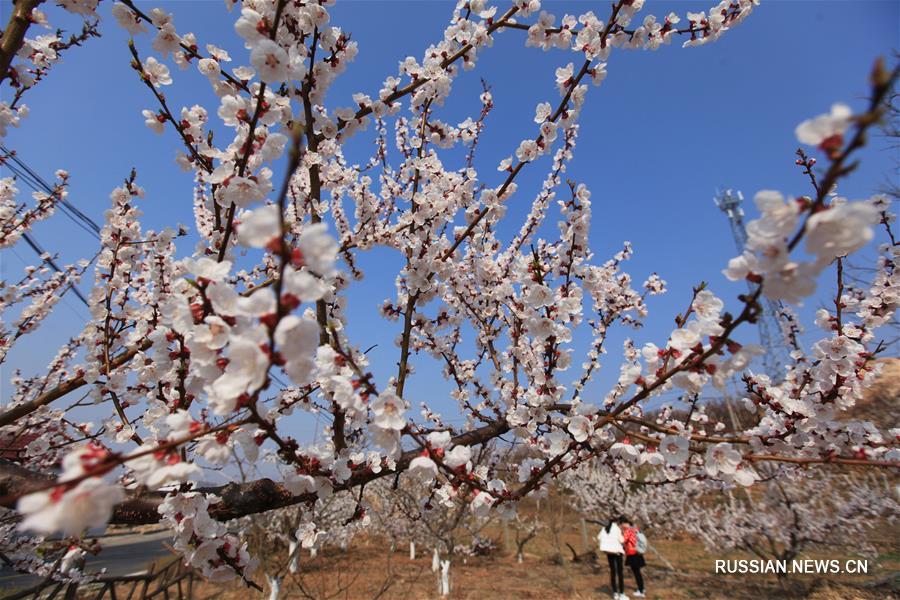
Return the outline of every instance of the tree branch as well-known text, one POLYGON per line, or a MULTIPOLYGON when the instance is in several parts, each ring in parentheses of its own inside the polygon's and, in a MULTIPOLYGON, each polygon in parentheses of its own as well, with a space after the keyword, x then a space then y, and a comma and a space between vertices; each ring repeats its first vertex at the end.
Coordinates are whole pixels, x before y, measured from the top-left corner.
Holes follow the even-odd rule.
POLYGON ((20 0, 14 3, 15 7, 0 41, 0 85, 8 75, 13 58, 23 45, 25 35, 32 22, 32 11, 44 0, 20 0))
MULTIPOLYGON (((266 478, 242 484, 233 483, 222 486, 198 489, 205 494, 213 494, 221 498, 221 502, 210 505, 209 514, 220 522, 298 504, 315 501, 318 497, 316 493, 308 493, 295 496, 283 485, 266 478)), ((157 509, 166 497, 166 492, 148 492, 140 494, 132 493, 129 498, 116 506, 109 521, 112 525, 135 525, 156 523, 161 519, 157 509)), ((46 489, 48 482, 55 480, 52 476, 33 472, 5 459, 0 459, 0 498, 14 498, 38 489, 46 489)), ((356 470, 346 481, 333 486, 334 491, 344 491, 384 477, 392 476, 407 469, 411 461, 421 453, 419 449, 404 452, 396 462, 396 471, 384 469, 376 473, 365 467, 356 470)), ((451 444, 467 446, 482 444, 509 431, 509 426, 504 422, 498 422, 454 437, 451 444)), ((5 501, 3 507, 13 509, 15 505, 5 501)))

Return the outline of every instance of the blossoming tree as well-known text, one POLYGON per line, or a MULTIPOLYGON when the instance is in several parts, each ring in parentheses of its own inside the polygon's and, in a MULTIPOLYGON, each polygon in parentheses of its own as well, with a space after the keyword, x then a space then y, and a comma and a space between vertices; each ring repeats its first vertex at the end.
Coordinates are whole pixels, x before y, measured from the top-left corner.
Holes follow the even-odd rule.
POLYGON ((573 507, 583 515, 599 517, 601 521, 625 515, 642 528, 651 530, 651 537, 689 536, 700 541, 713 553, 744 551, 764 560, 790 561, 814 548, 827 549, 841 548, 852 553, 875 557, 878 551, 869 540, 870 530, 895 520, 899 508, 888 478, 874 474, 842 473, 832 468, 815 472, 791 471, 768 465, 757 470, 762 480, 750 488, 735 489, 716 480, 699 477, 679 480, 659 478, 641 479, 633 468, 617 472, 604 465, 584 464, 560 477, 560 482, 571 497, 573 507))
POLYGON ((640 480, 632 467, 617 472, 599 464, 588 463, 570 471, 560 478, 560 486, 568 494, 571 505, 576 511, 594 523, 603 526, 620 516, 626 516, 643 529, 652 528, 660 533, 674 531, 680 518, 678 511, 671 507, 681 504, 692 504, 700 492, 695 485, 663 479, 659 480, 640 480))
POLYGON ((855 554, 876 557, 878 552, 868 540, 868 533, 871 529, 895 520, 899 507, 887 480, 873 476, 862 477, 827 472, 816 474, 795 474, 789 477, 775 477, 745 495, 727 491, 725 500, 711 507, 687 503, 681 505, 685 509, 678 522, 682 530, 702 540, 707 547, 718 552, 739 550, 748 552, 764 560, 791 561, 813 548, 833 550, 839 548, 855 554))
MULTIPOLYGON (((467 484, 463 482, 462 489, 442 488, 435 489, 431 482, 408 478, 404 481, 381 480, 372 484, 370 505, 373 525, 368 532, 390 539, 394 547, 398 541, 411 543, 410 558, 415 560, 417 547, 422 550, 435 552, 442 556, 469 555, 477 552, 478 547, 486 541, 480 534, 491 522, 491 507, 489 503, 475 504, 477 488, 466 489, 467 484)), ((490 469, 497 467, 504 455, 494 453, 491 444, 486 444, 467 459, 469 471, 486 473, 490 469)), ((454 460, 452 454, 445 457, 452 465, 454 460)))
MULTIPOLYGON (((177 162, 196 179, 183 198, 194 206, 193 251, 183 248, 180 229, 147 230, 139 223, 144 193, 136 173, 125 174, 105 214, 88 302, 92 316, 38 377, 18 378, 4 391, 0 435, 4 447, 24 447, 16 459, 0 462, 3 555, 19 568, 63 577, 62 557, 88 527, 162 522, 172 530, 186 561, 211 578, 240 577, 253 586, 255 562, 239 529, 226 526, 229 521, 290 506, 310 506, 327 494, 350 490, 364 497, 366 484, 381 478, 416 478, 431 493, 450 499, 461 493, 474 511, 514 510, 516 501, 595 456, 626 465, 639 462, 681 478, 701 474, 729 485, 752 485, 760 462, 898 467, 897 433, 836 419, 877 375, 878 332, 897 307, 897 248, 884 202, 836 198, 832 188, 848 173, 898 74, 878 65, 872 75, 871 106, 859 115, 842 106, 798 126, 799 166, 810 182, 796 198, 764 190, 755 199, 762 216, 749 224, 747 251, 727 263, 726 277, 751 282, 735 312, 699 281, 669 336, 640 348, 626 344, 618 381, 605 396, 587 396, 585 386, 598 369, 609 329, 639 326, 664 282, 655 275, 639 286, 623 271, 632 249, 597 260, 587 239, 592 215, 590 189, 562 179, 577 144, 581 108, 621 52, 712 43, 748 18, 755 0, 727 0, 703 13, 644 15, 643 0, 616 0, 604 14, 550 15, 534 0, 491 5, 483 0, 459 0, 442 38, 385 78, 381 88, 326 106, 325 93, 358 51, 350 34, 331 22, 326 0, 242 0, 233 26, 247 50, 235 58, 209 40, 177 29, 177 16, 123 0, 111 6, 116 21, 135 37, 128 48, 138 83, 147 89, 146 125, 181 147, 177 162), (472 70, 500 36, 521 36, 525 46, 571 50, 573 61, 555 71, 555 97, 539 104, 518 145, 496 170, 476 171, 476 144, 494 106, 490 92, 483 92, 480 112, 457 124, 440 120, 461 71, 472 70), (735 333, 755 321, 762 295, 792 304, 813 293, 817 279, 836 276, 841 291, 841 259, 874 239, 876 226, 885 231, 875 278, 865 290, 840 294, 818 320, 823 338, 808 350, 797 346, 783 382, 747 370, 757 348, 737 343, 735 333), (356 258, 377 246, 401 257, 395 296, 381 303, 381 313, 397 330, 396 373, 384 379, 370 374, 364 341, 348 334, 346 303, 362 273, 356 258), (759 420, 745 431, 723 434, 714 423, 643 418, 645 403, 675 389, 691 395, 742 375, 745 400, 759 420), (428 404, 414 417, 407 387, 415 365, 430 360, 441 364, 465 423, 452 427, 428 404), (473 450, 506 434, 537 450, 509 481, 472 465, 473 450), (510 203, 525 202, 517 179, 545 154, 552 164, 516 236, 503 242, 496 233, 510 203), (228 466, 235 458, 275 461, 279 475, 207 488, 197 484, 205 465, 228 466), (170 64, 188 69, 180 76, 206 78, 219 105, 174 107, 163 90, 176 84, 170 64), (311 443, 293 436, 286 417, 301 410, 328 416, 327 440, 311 443), (365 168, 346 161, 344 148, 365 128, 377 132, 377 151, 365 168), (109 413, 99 426, 72 420, 64 400, 80 392, 109 413), (577 358, 573 340, 582 330, 592 338, 586 355, 577 358), (212 138, 212 119, 234 132, 230 139, 212 138), (68 538, 63 545, 44 537, 57 532, 68 538), (627 424, 635 426, 625 441, 618 432, 627 424), (545 235, 554 220, 559 235, 545 235)), ((26 93, 50 74, 61 53, 96 33, 98 0, 62 0, 42 13, 40 0, 17 0, 0 43, 0 84, 13 86, 14 98, 0 102, 0 136, 11 127, 27 127, 26 93), (59 9, 84 17, 84 37, 68 41, 41 31, 59 9)), ((82 263, 55 271, 45 264, 4 285, 0 361, 39 326, 53 305, 88 268, 82 263)), ((66 197, 69 174, 60 171, 50 192, 22 201, 14 177, 0 180, 0 248, 12 247, 37 220, 50 218, 66 197)), ((306 534, 317 534, 313 513, 306 534)))

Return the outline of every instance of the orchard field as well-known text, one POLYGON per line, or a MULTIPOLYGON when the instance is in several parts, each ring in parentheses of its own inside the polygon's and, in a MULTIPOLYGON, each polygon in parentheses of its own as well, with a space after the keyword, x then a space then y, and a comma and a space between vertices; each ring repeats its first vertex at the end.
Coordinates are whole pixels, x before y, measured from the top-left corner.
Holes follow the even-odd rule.
POLYGON ((0 599, 49 598, 510 598, 897 598, 900 561, 900 243, 896 220, 900 192, 900 0, 216 0, 0 0, 0 599), (717 574, 716 565, 737 561, 828 568, 825 574, 717 574), (866 574, 840 572, 865 560, 866 574))

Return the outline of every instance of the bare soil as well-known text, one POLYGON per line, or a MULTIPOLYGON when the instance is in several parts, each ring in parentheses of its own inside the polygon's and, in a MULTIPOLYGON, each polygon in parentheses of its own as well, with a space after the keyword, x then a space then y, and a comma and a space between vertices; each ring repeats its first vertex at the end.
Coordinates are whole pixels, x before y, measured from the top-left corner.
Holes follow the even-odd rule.
MULTIPOLYGON (((867 575, 792 576, 782 583, 773 575, 718 575, 714 573, 715 558, 701 544, 685 539, 651 541, 660 554, 649 553, 644 574, 648 598, 660 600, 705 599, 750 600, 809 598, 816 600, 870 600, 900 597, 900 550, 896 527, 879 531, 882 552, 876 560, 869 560, 867 575), (666 567, 660 555, 674 568, 666 567)), ((582 536, 579 527, 572 525, 556 535, 545 532, 526 547, 524 562, 518 564, 513 553, 502 550, 502 532, 495 537, 500 548, 495 555, 453 559, 451 570, 451 599, 591 599, 611 597, 607 566, 590 559, 572 563, 572 552, 565 546, 568 542, 581 553, 582 536)), ((385 544, 377 540, 358 540, 347 552, 328 548, 317 557, 302 556, 300 574, 285 576, 280 598, 408 599, 413 600, 437 598, 436 577, 431 571, 431 554, 423 551, 415 561, 410 561, 406 547, 391 553, 385 544)), ((201 584, 197 598, 235 600, 255 597, 258 593, 234 582, 226 585, 201 584)), ((850 559, 844 551, 833 552, 820 551, 810 554, 808 558, 850 559)), ((634 580, 626 567, 626 594, 635 591, 634 580)), ((265 577, 260 573, 255 577, 265 588, 265 577)), ((735 554, 726 558, 748 558, 735 554)))

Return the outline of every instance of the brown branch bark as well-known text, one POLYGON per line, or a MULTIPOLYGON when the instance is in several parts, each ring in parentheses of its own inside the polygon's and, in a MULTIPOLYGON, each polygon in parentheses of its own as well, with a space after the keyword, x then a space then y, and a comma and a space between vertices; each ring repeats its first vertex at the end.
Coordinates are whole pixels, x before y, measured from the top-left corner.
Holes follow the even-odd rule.
MULTIPOLYGON (((45 393, 38 396, 32 400, 18 404, 4 412, 0 414, 0 427, 8 425, 23 417, 28 415, 79 388, 87 384, 82 374, 67 380, 45 393)), ((139 347, 128 351, 111 360, 110 367, 116 368, 129 361, 140 352, 150 348, 152 343, 148 338, 139 347)))
MULTIPOLYGON (((242 484, 234 483, 219 487, 201 488, 202 492, 219 496, 223 501, 210 506, 210 515, 220 522, 302 503, 315 501, 317 494, 311 493, 294 496, 280 483, 266 478, 242 484)), ((109 523, 119 525, 153 524, 161 520, 157 509, 166 496, 164 492, 151 492, 133 495, 115 507, 109 523)), ((45 489, 52 476, 33 472, 7 460, 0 459, 0 498, 15 498, 38 489, 45 489)), ((395 472, 385 469, 376 474, 366 467, 354 471, 349 479, 333 486, 334 491, 348 490, 381 478, 392 476, 407 469, 411 461, 420 454, 420 450, 414 449, 403 453, 398 460, 395 472)), ((453 445, 473 445, 482 444, 507 432, 510 428, 504 421, 495 423, 457 436, 451 441, 453 445)), ((14 509, 14 503, 4 501, 3 506, 14 509)))
MULTIPOLYGON (((0 414, 0 427, 8 425, 50 403, 86 385, 83 376, 77 376, 64 381, 45 393, 40 395, 32 400, 18 404, 12 408, 0 414)), ((111 367, 116 368, 130 361, 140 352, 147 351, 152 345, 151 340, 147 339, 138 347, 122 354, 111 360, 111 367)), ((256 290, 267 287, 273 284, 273 279, 269 279, 261 284, 242 292, 241 296, 248 297, 256 290)))
POLYGON ((44 0, 18 0, 14 5, 14 9, 0 41, 0 83, 1 85, 8 74, 13 58, 23 45, 25 35, 32 22, 31 17, 32 11, 44 0))
MULTIPOLYGON (((382 100, 389 106, 394 102, 413 92, 432 80, 427 77, 420 77, 412 81, 405 86, 398 89, 382 100)), ((488 36, 505 25, 518 11, 518 7, 513 6, 487 28, 488 36)), ((442 61, 440 67, 445 69, 464 56, 474 48, 471 43, 467 43, 453 54, 442 61)), ((338 132, 342 131, 350 121, 362 119, 373 112, 372 106, 367 106, 357 111, 348 122, 340 118, 337 122, 338 132)), ((324 137, 321 133, 316 136, 316 141, 321 141, 324 137)))

